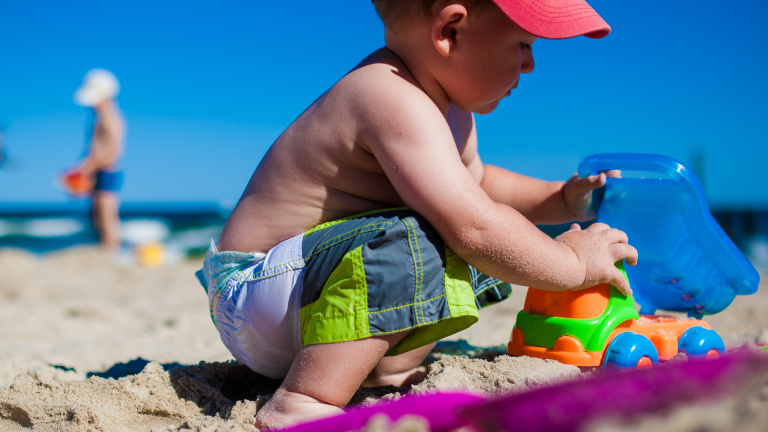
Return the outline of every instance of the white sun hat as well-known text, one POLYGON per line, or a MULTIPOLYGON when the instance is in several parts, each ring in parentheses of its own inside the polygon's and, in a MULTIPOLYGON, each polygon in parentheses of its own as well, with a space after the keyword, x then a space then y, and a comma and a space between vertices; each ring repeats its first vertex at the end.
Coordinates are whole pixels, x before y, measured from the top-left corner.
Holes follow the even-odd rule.
POLYGON ((97 68, 89 71, 85 76, 83 80, 83 84, 76 91, 73 98, 76 104, 87 107, 94 107, 109 99, 116 97, 120 90, 120 86, 115 76, 107 70, 97 68))

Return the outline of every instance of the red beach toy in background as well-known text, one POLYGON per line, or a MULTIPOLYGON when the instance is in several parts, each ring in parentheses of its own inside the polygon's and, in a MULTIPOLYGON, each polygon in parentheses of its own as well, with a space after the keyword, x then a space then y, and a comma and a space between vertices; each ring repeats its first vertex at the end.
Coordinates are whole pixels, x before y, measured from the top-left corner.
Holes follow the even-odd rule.
POLYGON ((94 188, 95 182, 92 176, 86 175, 80 171, 76 170, 72 170, 65 173, 61 178, 61 184, 63 189, 68 193, 75 196, 84 196, 89 194, 94 188))

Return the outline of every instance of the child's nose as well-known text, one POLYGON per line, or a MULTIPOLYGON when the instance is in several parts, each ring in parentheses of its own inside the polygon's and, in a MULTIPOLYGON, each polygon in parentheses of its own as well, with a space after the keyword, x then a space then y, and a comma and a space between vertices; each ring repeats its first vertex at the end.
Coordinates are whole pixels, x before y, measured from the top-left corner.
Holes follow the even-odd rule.
POLYGON ((523 56, 521 64, 521 73, 531 73, 534 69, 534 59, 532 53, 532 48, 526 48, 522 50, 523 52, 523 56))

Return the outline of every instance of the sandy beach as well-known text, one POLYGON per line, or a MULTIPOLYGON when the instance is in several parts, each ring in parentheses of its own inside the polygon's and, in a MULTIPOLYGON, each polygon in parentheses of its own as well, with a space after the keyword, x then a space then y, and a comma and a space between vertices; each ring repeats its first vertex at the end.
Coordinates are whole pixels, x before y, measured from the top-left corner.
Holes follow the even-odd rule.
MULTIPOLYGON (((157 269, 119 266, 97 249, 81 247, 38 257, 19 250, 0 250, 0 330, 0 430, 8 430, 201 430, 253 430, 253 415, 280 383, 262 379, 246 368, 233 362, 208 317, 205 294, 193 275, 201 263, 192 260, 157 269), (159 363, 137 362, 143 372, 117 379, 90 376, 138 358, 159 363), (195 365, 164 369, 159 364, 195 365)), ((479 392, 492 396, 527 390, 565 380, 584 378, 591 373, 554 362, 522 357, 488 356, 484 359, 446 357, 430 366, 428 378, 413 391, 456 389, 479 392)), ((768 288, 764 283, 756 295, 737 298, 725 312, 706 319, 725 341, 728 349, 768 344, 768 288)), ((450 339, 466 339, 471 345, 487 347, 506 344, 525 295, 525 288, 517 287, 511 299, 482 311, 480 323, 450 339)), ((638 430, 671 430, 691 418, 702 418, 700 407, 676 411, 672 416, 636 424, 638 430)), ((391 388, 359 391, 352 402, 401 397, 404 389, 391 388)), ((768 396, 768 385, 754 389, 754 401, 768 396)), ((733 412, 734 401, 718 401, 721 412, 733 412)), ((596 428, 610 431, 611 425, 599 424, 596 428)), ((674 430, 695 430, 682 426, 674 430)))

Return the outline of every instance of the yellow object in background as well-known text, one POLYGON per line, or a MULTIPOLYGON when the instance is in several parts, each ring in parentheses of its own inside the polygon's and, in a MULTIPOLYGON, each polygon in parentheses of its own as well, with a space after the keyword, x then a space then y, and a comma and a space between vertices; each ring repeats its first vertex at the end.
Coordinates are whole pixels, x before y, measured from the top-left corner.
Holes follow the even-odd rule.
POLYGON ((154 268, 162 266, 166 257, 164 245, 161 243, 150 243, 148 244, 140 245, 135 248, 136 257, 140 265, 151 268, 154 268))

